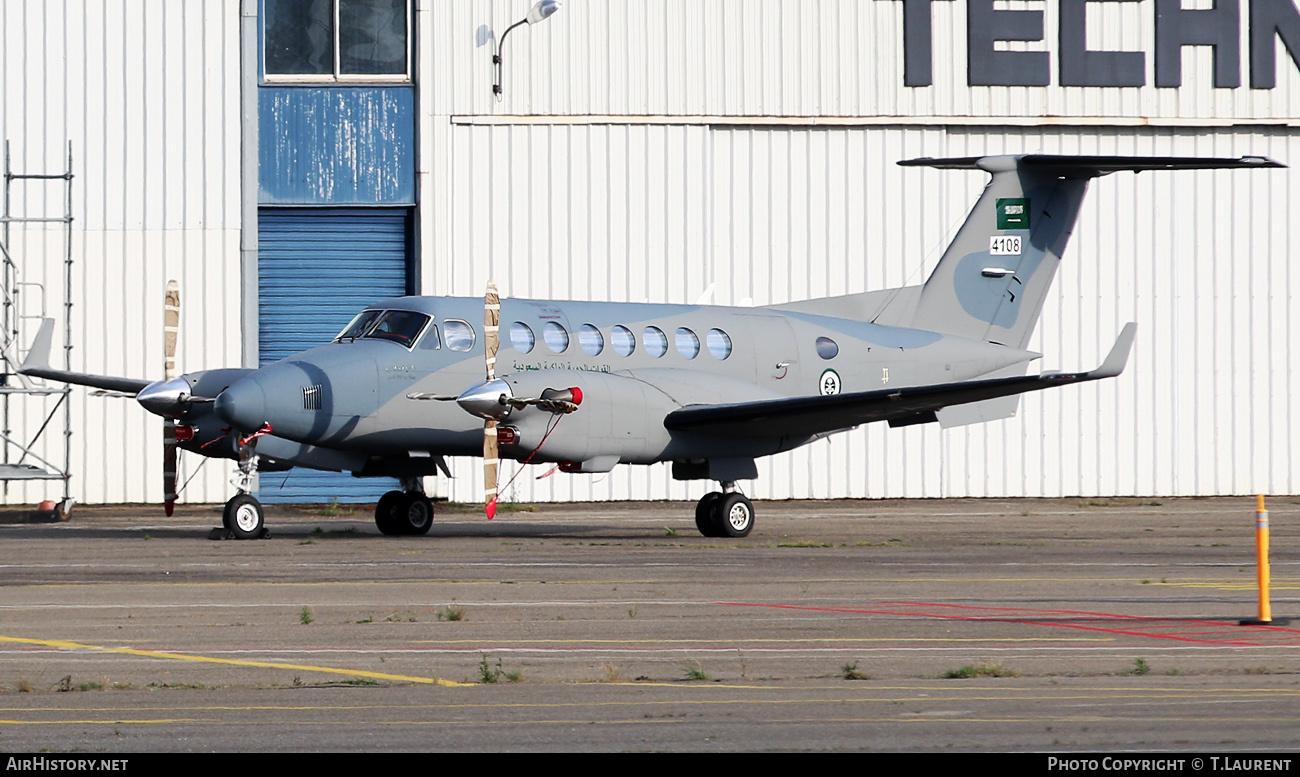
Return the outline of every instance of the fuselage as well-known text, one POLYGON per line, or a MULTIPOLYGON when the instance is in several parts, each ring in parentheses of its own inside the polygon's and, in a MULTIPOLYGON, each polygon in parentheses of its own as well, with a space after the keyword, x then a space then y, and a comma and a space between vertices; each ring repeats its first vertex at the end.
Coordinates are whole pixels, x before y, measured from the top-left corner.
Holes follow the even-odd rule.
MULTIPOLYGON (((809 395, 834 394, 968 380, 1035 358, 1036 354, 983 341, 805 313, 758 308, 503 299, 496 373, 514 387, 516 397, 545 389, 579 387, 585 398, 581 408, 551 429, 554 415, 531 407, 515 411, 502 422, 519 432, 519 442, 502 446, 502 457, 571 463, 577 471, 602 471, 617 463, 647 463, 725 455, 762 456, 802 445, 814 438, 757 437, 741 442, 671 432, 662 425, 665 415, 677 408, 809 395)), ((269 423, 274 437, 297 444, 300 450, 335 450, 355 458, 352 466, 337 458, 331 469, 357 469, 356 463, 482 453, 483 422, 452 402, 414 401, 412 395, 456 396, 485 378, 483 301, 475 298, 403 297, 371 305, 334 341, 260 368, 222 392, 215 412, 245 435, 269 423)), ((309 457, 281 444, 279 456, 287 462, 316 467, 309 457)))

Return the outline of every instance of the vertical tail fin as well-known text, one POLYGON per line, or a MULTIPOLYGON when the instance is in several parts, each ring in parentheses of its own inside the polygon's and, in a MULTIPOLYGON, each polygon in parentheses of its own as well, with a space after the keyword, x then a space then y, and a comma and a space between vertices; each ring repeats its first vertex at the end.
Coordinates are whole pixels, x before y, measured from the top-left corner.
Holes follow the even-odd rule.
POLYGON ((918 328, 988 341, 1023 349, 1031 336, 1074 225, 1090 179, 1121 170, 1139 171, 1148 170, 1283 167, 1262 156, 1237 159, 1207 158, 1021 155, 942 159, 916 159, 899 162, 905 166, 927 166, 945 169, 983 169, 992 176, 968 217, 922 289, 912 325, 918 328))

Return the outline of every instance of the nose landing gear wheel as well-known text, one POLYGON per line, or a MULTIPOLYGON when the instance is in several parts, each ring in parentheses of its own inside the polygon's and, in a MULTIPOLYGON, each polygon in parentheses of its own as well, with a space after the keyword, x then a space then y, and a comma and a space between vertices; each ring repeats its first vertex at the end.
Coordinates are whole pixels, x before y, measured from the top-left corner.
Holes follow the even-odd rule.
POLYGON ((252 539, 264 536, 265 530, 263 508, 257 499, 248 494, 241 494, 232 498, 226 503, 223 513, 223 525, 233 536, 239 539, 252 539))

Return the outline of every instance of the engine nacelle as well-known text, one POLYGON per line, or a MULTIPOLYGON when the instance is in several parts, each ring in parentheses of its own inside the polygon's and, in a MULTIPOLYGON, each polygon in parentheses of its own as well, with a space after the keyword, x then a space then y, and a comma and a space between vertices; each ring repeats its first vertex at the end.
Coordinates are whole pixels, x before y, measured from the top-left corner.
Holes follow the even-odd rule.
POLYGON ((580 371, 544 370, 511 374, 500 378, 509 385, 514 399, 533 398, 572 401, 577 400, 578 408, 572 412, 560 413, 534 406, 511 410, 499 423, 515 431, 518 439, 501 447, 501 454, 521 461, 536 449, 533 461, 565 462, 568 470, 588 472, 606 471, 618 463, 651 463, 669 443, 669 432, 657 423, 627 423, 627 414, 634 413, 649 418, 660 418, 678 407, 668 396, 637 379, 618 374, 580 371))

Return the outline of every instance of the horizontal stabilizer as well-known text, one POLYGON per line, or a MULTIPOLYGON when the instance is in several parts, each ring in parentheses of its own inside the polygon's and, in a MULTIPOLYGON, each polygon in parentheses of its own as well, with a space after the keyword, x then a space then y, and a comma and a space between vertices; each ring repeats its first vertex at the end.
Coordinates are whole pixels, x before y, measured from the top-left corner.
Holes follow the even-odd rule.
POLYGON ((1000 159, 1015 159, 1021 167, 1057 168, 1081 171, 1084 177, 1095 177, 1119 171, 1188 170, 1204 169, 1269 168, 1281 168, 1287 166, 1263 156, 1245 156, 1238 158, 1160 157, 1114 156, 1080 156, 1034 154, 1009 157, 919 158, 897 162, 902 166, 926 166, 941 169, 985 170, 993 172, 989 165, 1000 159))
POLYGON ((838 431, 869 422, 912 419, 947 407, 1117 376, 1123 370, 1136 333, 1136 323, 1125 326, 1106 359, 1096 370, 1078 373, 1058 373, 979 380, 907 388, 878 390, 827 396, 808 396, 729 404, 688 406, 669 414, 663 424, 670 430, 742 437, 810 436, 838 431))
POLYGON ((18 371, 23 375, 77 385, 83 385, 116 392, 122 392, 133 396, 151 383, 151 381, 78 373, 54 369, 50 367, 49 362, 53 332, 55 321, 50 318, 44 318, 26 358, 18 371))

